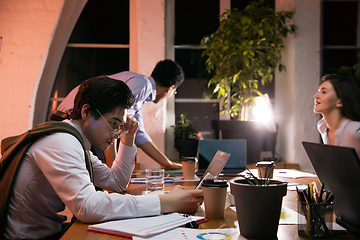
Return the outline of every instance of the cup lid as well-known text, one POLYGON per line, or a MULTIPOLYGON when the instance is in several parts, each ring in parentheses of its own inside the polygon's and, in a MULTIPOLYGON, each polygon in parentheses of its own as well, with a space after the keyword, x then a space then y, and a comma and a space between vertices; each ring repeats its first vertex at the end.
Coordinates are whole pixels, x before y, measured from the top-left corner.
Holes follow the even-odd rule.
POLYGON ((205 179, 204 181, 203 179, 202 185, 203 187, 218 188, 224 188, 228 187, 228 185, 226 180, 219 180, 209 179, 205 179))
POLYGON ((180 161, 183 162, 198 162, 197 158, 195 157, 182 157, 180 161))
POLYGON ((256 167, 272 167, 274 165, 274 161, 260 161, 256 163, 256 167))

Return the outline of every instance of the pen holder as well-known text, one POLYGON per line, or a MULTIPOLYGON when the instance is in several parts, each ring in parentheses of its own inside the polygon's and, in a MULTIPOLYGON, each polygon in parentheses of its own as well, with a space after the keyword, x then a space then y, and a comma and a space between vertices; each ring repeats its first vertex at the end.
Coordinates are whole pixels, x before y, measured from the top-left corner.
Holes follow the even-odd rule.
POLYGON ((312 239, 319 238, 327 238, 332 236, 333 211, 332 207, 332 203, 310 203, 298 201, 298 234, 312 239))

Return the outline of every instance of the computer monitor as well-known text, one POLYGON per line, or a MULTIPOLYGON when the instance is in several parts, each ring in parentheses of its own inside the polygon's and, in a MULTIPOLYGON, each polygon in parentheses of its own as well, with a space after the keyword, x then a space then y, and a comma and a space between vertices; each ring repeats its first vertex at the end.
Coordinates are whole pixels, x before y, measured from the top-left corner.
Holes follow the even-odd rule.
POLYGON ((320 181, 325 187, 326 191, 332 191, 334 195, 333 207, 337 222, 348 230, 354 232, 360 232, 360 206, 359 202, 360 190, 360 160, 354 148, 345 147, 307 142, 302 142, 303 145, 320 181))

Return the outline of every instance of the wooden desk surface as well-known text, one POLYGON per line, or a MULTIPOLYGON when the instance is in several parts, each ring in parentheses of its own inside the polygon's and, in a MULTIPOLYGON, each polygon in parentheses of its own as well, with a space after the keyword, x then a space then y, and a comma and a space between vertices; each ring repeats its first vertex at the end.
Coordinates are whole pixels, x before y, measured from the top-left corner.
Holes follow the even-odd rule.
MULTIPOLYGON (((130 239, 107 234, 87 231, 88 224, 81 223, 80 221, 73 222, 73 224, 63 236, 60 240, 74 240, 85 239, 90 240, 95 239, 99 240, 116 239, 130 239)), ((200 224, 198 228, 202 229, 232 228, 238 228, 238 223, 236 213, 229 208, 225 210, 224 219, 211 219, 207 222, 200 224)), ((308 239, 297 234, 297 225, 279 225, 277 236, 277 240, 308 239)), ((287 195, 283 199, 283 205, 295 211, 297 211, 296 191, 287 191, 287 195)), ((291 179, 287 178, 275 178, 279 180, 304 184, 307 184, 311 182, 316 182, 320 190, 319 182, 316 177, 308 177, 306 178, 291 179)), ((145 189, 145 184, 129 184, 127 193, 138 195, 145 189)), ((346 232, 336 233, 331 239, 335 240, 340 239, 359 239, 359 237, 346 232)), ((180 184, 189 189, 193 189, 197 183, 193 182, 185 182, 180 184)), ((205 216, 204 210, 202 208, 195 214, 201 216, 205 216)), ((165 186, 165 190, 169 190, 175 185, 167 183, 165 186)), ((239 239, 248 239, 240 235, 239 239)), ((260 226, 258 230, 262 230, 260 226)))

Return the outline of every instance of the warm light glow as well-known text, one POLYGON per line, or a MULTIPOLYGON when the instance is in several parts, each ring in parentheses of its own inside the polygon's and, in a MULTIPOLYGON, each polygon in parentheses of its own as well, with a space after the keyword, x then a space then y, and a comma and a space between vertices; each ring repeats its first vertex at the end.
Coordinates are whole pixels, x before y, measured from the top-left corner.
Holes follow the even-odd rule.
POLYGON ((270 132, 276 132, 276 128, 274 118, 272 107, 268 94, 264 94, 255 98, 255 107, 253 111, 253 116, 254 120, 260 121, 264 123, 264 124, 270 132))
MULTIPOLYGON (((55 100, 52 102, 52 108, 51 112, 54 112, 56 110, 57 106, 57 101, 55 100)), ((58 90, 56 90, 54 94, 54 99, 56 99, 58 96, 58 90)))

